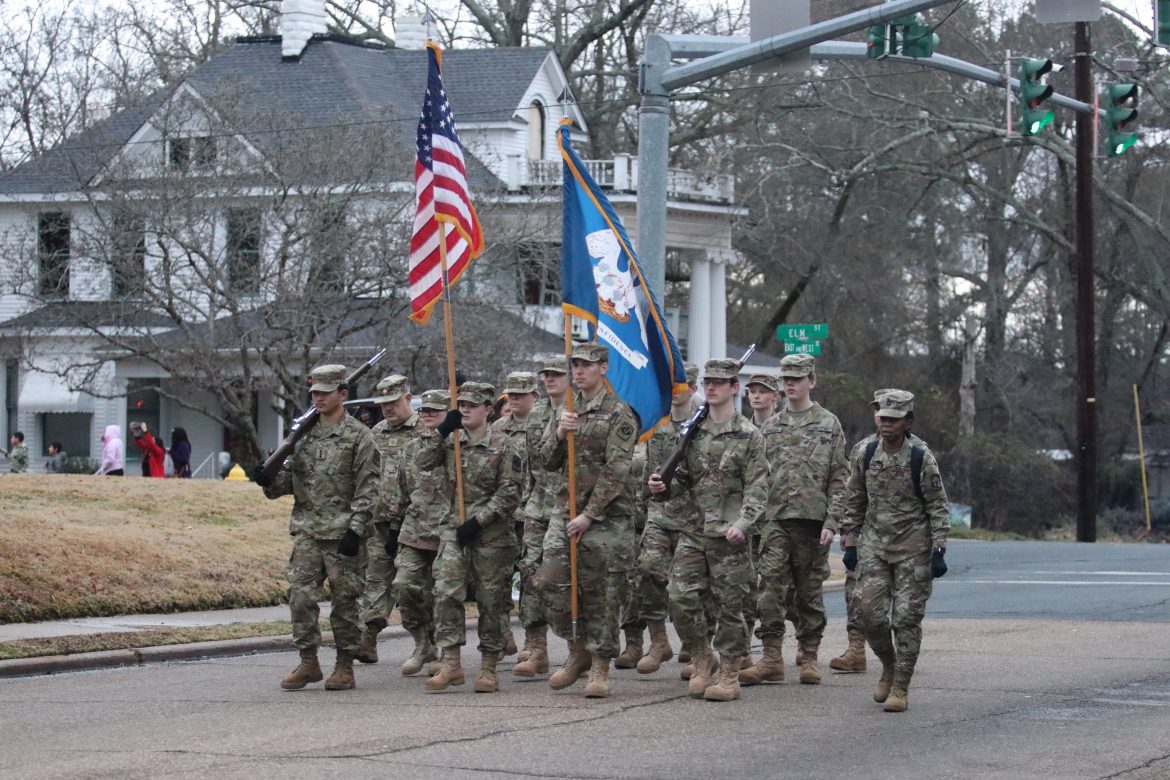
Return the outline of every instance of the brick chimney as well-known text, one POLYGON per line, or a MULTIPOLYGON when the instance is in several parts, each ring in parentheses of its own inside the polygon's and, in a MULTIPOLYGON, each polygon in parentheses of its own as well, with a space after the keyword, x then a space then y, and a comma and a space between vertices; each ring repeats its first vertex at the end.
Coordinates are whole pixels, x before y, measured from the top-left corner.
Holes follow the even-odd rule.
POLYGON ((396 18, 394 24, 396 36, 396 48, 418 50, 424 48, 426 43, 431 37, 431 27, 433 20, 428 13, 413 15, 404 15, 396 18))
POLYGON ((326 33, 328 19, 325 9, 325 0, 282 0, 281 17, 282 58, 296 58, 301 56, 312 35, 326 33))

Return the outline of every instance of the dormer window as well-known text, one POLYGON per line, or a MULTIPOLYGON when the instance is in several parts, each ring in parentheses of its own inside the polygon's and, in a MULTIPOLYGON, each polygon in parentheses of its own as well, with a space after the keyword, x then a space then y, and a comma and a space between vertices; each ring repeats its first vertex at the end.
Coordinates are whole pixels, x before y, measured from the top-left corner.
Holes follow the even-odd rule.
POLYGON ((527 148, 527 156, 529 160, 541 160, 545 158, 545 108, 539 101, 535 101, 528 107, 527 116, 528 123, 527 148))
POLYGON ((168 140, 167 161, 169 169, 178 171, 199 170, 207 170, 214 166, 216 158, 216 151, 215 138, 208 136, 199 137, 173 137, 168 140))

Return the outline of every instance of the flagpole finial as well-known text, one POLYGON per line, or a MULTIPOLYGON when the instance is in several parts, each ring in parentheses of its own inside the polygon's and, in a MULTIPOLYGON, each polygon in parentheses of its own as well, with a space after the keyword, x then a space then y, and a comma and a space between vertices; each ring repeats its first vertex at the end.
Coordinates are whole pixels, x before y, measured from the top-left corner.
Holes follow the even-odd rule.
POLYGON ((561 92, 558 98, 558 102, 562 105, 572 104, 577 103, 570 87, 566 86, 561 92))

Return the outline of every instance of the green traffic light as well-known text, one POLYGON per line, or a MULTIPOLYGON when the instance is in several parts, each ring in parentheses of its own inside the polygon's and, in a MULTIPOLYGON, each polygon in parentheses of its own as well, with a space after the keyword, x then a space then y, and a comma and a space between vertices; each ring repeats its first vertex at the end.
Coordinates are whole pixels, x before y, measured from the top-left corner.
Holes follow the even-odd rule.
POLYGON ((1156 6, 1155 34, 1157 44, 1164 46, 1170 46, 1170 0, 1158 0, 1156 6))
POLYGON ((902 55, 917 58, 927 58, 933 55, 934 47, 938 44, 939 40, 932 27, 915 23, 906 26, 903 31, 903 40, 902 55))
POLYGON ((1108 152, 1109 156, 1120 156, 1137 142, 1140 139, 1136 133, 1110 133, 1108 137, 1108 152))
POLYGON ((1041 109, 1041 104, 1053 94, 1054 88, 1050 85, 1040 81, 1040 77, 1053 70, 1053 61, 1025 58, 1020 61, 1019 74, 1019 99, 1021 119, 1020 124, 1021 131, 1024 135, 1033 136, 1039 134, 1044 128, 1053 123, 1055 116, 1053 110, 1041 109))
POLYGON ((868 29, 867 34, 867 58, 875 59, 884 57, 887 52, 887 28, 884 26, 873 26, 868 29))
POLYGON ((1053 123, 1055 115, 1053 110, 1027 110, 1022 119, 1022 125, 1026 135, 1035 135, 1039 134, 1041 130, 1053 123))

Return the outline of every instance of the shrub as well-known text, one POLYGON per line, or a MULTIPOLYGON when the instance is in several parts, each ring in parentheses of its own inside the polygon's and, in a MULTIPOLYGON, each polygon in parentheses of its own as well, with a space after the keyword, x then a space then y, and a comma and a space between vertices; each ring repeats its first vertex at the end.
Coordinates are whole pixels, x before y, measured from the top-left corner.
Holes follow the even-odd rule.
POLYGON ((71 474, 92 474, 96 472, 101 465, 98 461, 82 456, 69 456, 64 459, 62 466, 62 473, 71 474))

